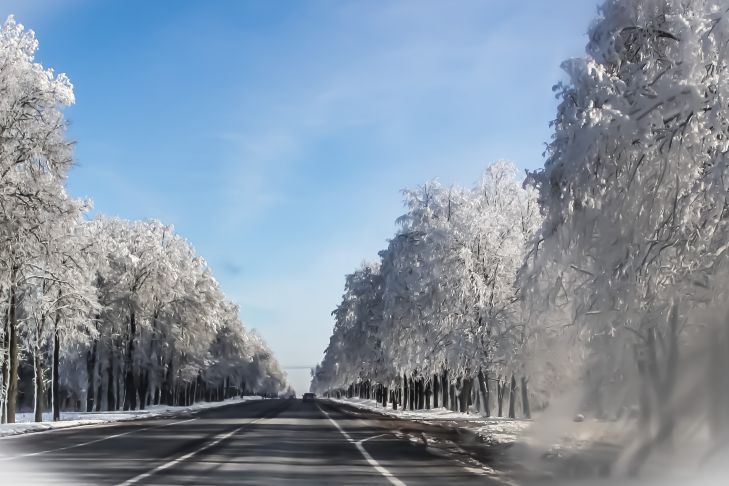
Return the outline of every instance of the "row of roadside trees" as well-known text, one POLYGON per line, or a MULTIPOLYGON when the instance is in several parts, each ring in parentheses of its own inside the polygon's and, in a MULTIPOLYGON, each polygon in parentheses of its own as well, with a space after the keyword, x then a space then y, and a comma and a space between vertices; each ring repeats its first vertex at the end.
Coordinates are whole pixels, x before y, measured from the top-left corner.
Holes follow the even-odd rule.
POLYGON ((91 202, 72 198, 65 191, 66 176, 73 163, 72 143, 67 140, 63 108, 75 102, 69 78, 45 68, 33 59, 38 45, 34 35, 11 17, 0 27, 0 322, 0 405, 2 422, 14 422, 18 409, 34 409, 36 421, 42 419, 44 410, 52 410, 54 419, 59 419, 61 409, 90 410, 140 409, 149 404, 189 404, 197 400, 216 400, 244 393, 277 394, 286 381, 273 355, 259 336, 243 327, 238 315, 238 308, 225 297, 207 265, 186 240, 158 221, 130 221, 100 217, 90 220, 84 217, 91 202))
POLYGON ((314 371, 313 388, 320 392, 376 397, 384 404, 390 403, 392 407, 424 408, 443 406, 466 412, 472 407, 488 415, 507 413, 513 417, 520 408, 526 416, 530 415, 527 363, 522 359, 525 350, 528 322, 519 303, 519 288, 516 282, 517 272, 523 263, 527 246, 541 222, 536 190, 522 184, 515 166, 507 161, 492 164, 474 188, 443 187, 434 181, 404 193, 407 211, 398 221, 398 232, 376 262, 367 263, 347 278, 343 301, 334 312, 335 328, 323 362, 314 371))
POLYGON ((691 457, 709 461, 729 440, 729 325, 727 299, 729 260, 729 13, 723 0, 606 0, 590 30, 586 56, 563 63, 569 81, 556 85, 559 104, 544 168, 519 179, 513 167, 500 163, 489 168, 484 183, 469 191, 428 185, 406 194, 407 213, 399 222, 399 230, 379 259, 348 276, 343 299, 336 311, 334 332, 322 363, 314 370, 313 387, 319 392, 374 394, 394 404, 428 406, 418 395, 447 392, 448 399, 430 404, 451 404, 455 395, 461 409, 472 403, 488 414, 493 390, 521 400, 526 415, 560 398, 566 414, 587 413, 602 418, 634 420, 634 426, 627 427, 616 469, 635 474, 656 450, 679 450, 691 443, 691 457), (697 446, 696 437, 708 438, 697 446), (580 397, 566 405, 569 396, 580 397))

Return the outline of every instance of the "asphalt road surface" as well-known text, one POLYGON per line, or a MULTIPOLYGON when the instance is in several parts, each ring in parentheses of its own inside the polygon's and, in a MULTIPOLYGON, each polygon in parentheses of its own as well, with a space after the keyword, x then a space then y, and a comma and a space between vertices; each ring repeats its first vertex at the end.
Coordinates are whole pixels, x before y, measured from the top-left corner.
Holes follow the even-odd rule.
POLYGON ((457 461, 441 455, 398 435, 374 415, 360 414, 356 417, 347 414, 328 401, 307 402, 290 399, 248 402, 199 412, 189 417, 117 423, 112 425, 82 427, 8 438, 0 441, 0 484, 97 484, 112 485, 155 484, 178 485, 290 484, 402 485, 491 484, 489 479, 457 461), (10 479, 11 471, 17 471, 24 476, 10 479))

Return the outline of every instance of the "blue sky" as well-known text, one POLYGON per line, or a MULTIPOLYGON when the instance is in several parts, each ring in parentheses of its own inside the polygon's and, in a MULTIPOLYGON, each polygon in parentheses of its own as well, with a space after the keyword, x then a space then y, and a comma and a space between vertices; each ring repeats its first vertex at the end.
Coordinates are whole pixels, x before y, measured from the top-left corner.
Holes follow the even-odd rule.
MULTIPOLYGON (((550 88, 563 77, 559 67, 562 60, 583 54, 587 28, 596 11, 596 0, 364 1, 276 1, 2 0, 1 17, 14 13, 19 22, 36 31, 40 42, 39 61, 70 76, 78 103, 67 111, 78 164, 68 179, 71 194, 94 198, 96 211, 128 218, 159 218, 187 237, 210 264, 229 297, 241 305, 243 320, 264 335, 285 367, 319 362, 333 325, 330 314, 341 294, 345 275, 366 259, 373 259, 394 231, 394 221, 402 212, 400 190, 436 177, 444 183, 472 184, 489 161, 508 158, 524 168, 539 168, 557 104, 550 88)), ((290 377, 301 392, 308 373, 291 370, 290 377)))

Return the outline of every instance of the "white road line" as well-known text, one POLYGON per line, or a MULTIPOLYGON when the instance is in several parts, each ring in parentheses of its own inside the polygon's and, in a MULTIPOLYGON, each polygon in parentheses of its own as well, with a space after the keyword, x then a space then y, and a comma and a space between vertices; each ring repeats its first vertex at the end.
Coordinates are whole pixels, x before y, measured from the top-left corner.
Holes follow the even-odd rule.
POLYGON ((363 443, 367 441, 382 437, 388 434, 380 434, 374 436, 368 437, 357 442, 362 443, 363 443))
POLYGON ((0 457, 0 461, 6 461, 21 458, 36 456, 49 453, 63 451, 93 444, 120 437, 135 433, 157 428, 165 427, 197 420, 197 418, 193 418, 180 421, 159 425, 152 426, 140 429, 136 429, 129 431, 112 435, 86 442, 80 443, 58 448, 17 455, 2 457, 0 457))
MULTIPOLYGON (((127 486, 135 484, 142 480, 151 476, 160 471, 167 469, 188 459, 210 448, 231 437, 245 427, 271 417, 266 416, 262 416, 244 423, 244 424, 229 432, 223 434, 219 434, 214 440, 205 444, 199 448, 176 458, 166 463, 160 465, 148 471, 116 485, 117 486, 127 486)), ((277 409, 276 414, 280 413, 282 409, 277 409)))
POLYGON ((349 442, 354 444, 369 464, 392 484, 396 486, 406 486, 404 482, 403 482, 385 468, 380 465, 363 447, 362 442, 374 438, 372 437, 360 441, 356 441, 325 411, 317 403, 317 407, 337 429, 349 442))
POLYGON ((169 468, 194 456, 214 446, 233 435, 252 422, 248 422, 232 431, 219 435, 212 441, 205 444, 199 448, 174 459, 157 467, 123 482, 118 484, 117 486, 127 486, 135 484, 142 480, 151 476, 158 472, 169 468))

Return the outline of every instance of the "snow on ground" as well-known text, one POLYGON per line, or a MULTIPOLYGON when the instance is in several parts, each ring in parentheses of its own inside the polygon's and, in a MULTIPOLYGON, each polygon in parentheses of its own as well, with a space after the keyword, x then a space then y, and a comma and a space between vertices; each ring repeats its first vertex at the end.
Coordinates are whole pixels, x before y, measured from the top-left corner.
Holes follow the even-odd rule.
POLYGON ((591 419, 584 419, 579 422, 574 421, 572 417, 565 417, 539 416, 536 420, 495 417, 485 417, 479 414, 454 412, 444 408, 425 410, 394 410, 384 407, 374 400, 353 398, 349 399, 329 399, 335 402, 342 403, 396 418, 466 429, 476 433, 487 443, 495 445, 510 445, 521 441, 533 446, 538 442, 548 442, 547 447, 578 448, 597 442, 611 443, 616 441, 618 437, 635 424, 591 419))
POLYGON ((604 420, 586 419, 575 421, 575 417, 558 417, 551 414, 541 414, 534 420, 485 417, 475 413, 458 413, 443 408, 413 411, 384 408, 373 400, 354 399, 331 399, 335 402, 382 414, 394 418, 445 427, 457 432, 456 437, 438 442, 438 437, 427 437, 428 446, 434 438, 436 447, 454 457, 465 458, 469 456, 480 462, 480 467, 493 475, 504 474, 516 474, 528 481, 574 474, 587 474, 588 478, 597 475, 616 457, 616 439, 627 425, 604 420), (480 436, 486 449, 481 449, 471 441, 468 433, 480 436))
MULTIPOLYGON (((539 413, 535 420, 488 418, 476 414, 457 413, 443 408, 413 411, 384 408, 373 400, 353 398, 349 399, 330 399, 335 402, 374 412, 398 419, 442 426, 477 433, 486 443, 486 451, 497 451, 496 454, 471 455, 481 462, 481 468, 495 475, 504 474, 503 478, 515 477, 520 479, 519 483, 534 483, 548 480, 550 484, 563 484, 558 480, 570 478, 570 484, 598 485, 617 484, 636 484, 665 485, 682 484, 727 485, 726 456, 720 452, 708 460, 704 452, 710 430, 695 430, 694 442, 682 444, 680 457, 675 454, 675 449, 660 451, 642 468, 641 475, 654 481, 637 483, 631 482, 616 483, 611 480, 602 480, 615 465, 626 443, 626 439, 637 427, 636 418, 629 417, 618 420, 604 420, 560 414, 555 411, 539 413), (701 456, 692 457, 692 450, 701 456), (701 473, 700 482, 695 473, 701 473)), ((433 439, 436 447, 454 457, 464 458, 469 453, 463 449, 475 450, 464 435, 465 442, 455 439, 455 447, 446 446, 428 436, 428 447, 433 439)))
POLYGON ((44 422, 33 422, 34 416, 33 412, 16 414, 16 424, 0 424, 0 437, 4 437, 28 433, 37 432, 87 425, 92 425, 115 422, 153 418, 162 418, 186 415, 196 411, 249 401, 263 399, 259 396, 245 396, 232 398, 218 402, 201 402, 188 406, 165 406, 161 405, 149 406, 145 410, 106 412, 61 412, 61 421, 55 422, 51 421, 51 412, 44 413, 44 422))
POLYGON ((521 438, 532 423, 532 420, 520 419, 512 419, 496 417, 484 417, 479 414, 454 412, 444 408, 438 408, 427 410, 394 410, 390 408, 385 408, 374 400, 352 398, 350 399, 331 399, 332 401, 353 406, 385 415, 401 419, 412 420, 429 424, 443 425, 455 428, 464 428, 476 433, 488 443, 505 445, 514 443, 521 438))

